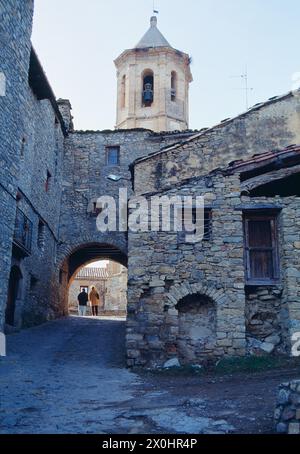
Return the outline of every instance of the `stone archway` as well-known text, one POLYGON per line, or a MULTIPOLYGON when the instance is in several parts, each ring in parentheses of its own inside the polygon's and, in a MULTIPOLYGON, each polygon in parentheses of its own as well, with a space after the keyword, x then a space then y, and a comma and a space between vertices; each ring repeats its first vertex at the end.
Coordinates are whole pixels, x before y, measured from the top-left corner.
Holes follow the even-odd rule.
MULTIPOLYGON (((171 332, 176 334, 176 353, 181 364, 196 364, 215 355, 218 345, 218 310, 227 302, 227 297, 224 289, 218 289, 199 283, 193 284, 185 283, 181 285, 175 285, 171 287, 167 295, 168 303, 166 307, 167 315, 167 319, 171 332)), ((165 337, 169 337, 168 332, 165 337)))
POLYGON ((127 256, 125 252, 115 245, 111 244, 96 242, 95 241, 77 245, 73 249, 69 246, 67 249, 67 254, 65 258, 61 260, 60 265, 58 269, 60 311, 61 315, 68 315, 69 312, 68 307, 68 294, 70 286, 78 270, 82 268, 83 266, 96 260, 111 260, 120 264, 127 268, 127 256))
POLYGON ((181 364, 195 364, 213 355, 216 346, 217 336, 216 338, 217 328, 217 315, 216 306, 212 299, 206 296, 199 294, 192 294, 181 299, 176 306, 178 313, 178 335, 177 344, 178 356, 181 364))
POLYGON ((167 297, 170 303, 171 307, 175 307, 181 299, 189 295, 195 294, 199 294, 204 295, 210 298, 214 301, 216 305, 224 304, 227 299, 226 294, 224 288, 218 289, 214 287, 207 285, 199 283, 191 284, 185 283, 181 285, 177 284, 171 287, 167 295, 167 297))

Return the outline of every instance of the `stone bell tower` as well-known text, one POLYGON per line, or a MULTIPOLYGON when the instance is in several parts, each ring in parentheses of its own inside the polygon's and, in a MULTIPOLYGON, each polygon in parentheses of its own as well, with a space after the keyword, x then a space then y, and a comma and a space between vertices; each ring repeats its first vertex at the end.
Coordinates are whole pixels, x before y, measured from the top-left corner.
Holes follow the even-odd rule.
POLYGON ((189 55, 175 49, 167 41, 157 27, 157 17, 151 17, 150 28, 134 49, 124 51, 115 61, 117 72, 118 93, 117 100, 117 116, 116 129, 144 128, 158 132, 163 131, 186 130, 189 125, 189 85, 192 80, 189 55))

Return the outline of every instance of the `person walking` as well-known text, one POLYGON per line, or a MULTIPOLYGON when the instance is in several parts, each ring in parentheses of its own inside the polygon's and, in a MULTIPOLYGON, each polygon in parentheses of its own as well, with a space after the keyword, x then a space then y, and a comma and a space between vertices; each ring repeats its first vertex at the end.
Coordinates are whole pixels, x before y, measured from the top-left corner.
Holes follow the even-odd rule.
POLYGON ((86 316, 87 305, 88 299, 88 295, 85 289, 82 289, 82 290, 78 296, 78 310, 79 316, 86 316))
POLYGON ((99 293, 97 291, 95 287, 92 287, 92 289, 89 295, 89 299, 91 303, 92 311, 92 315, 94 316, 98 316, 99 301, 100 301, 99 293))

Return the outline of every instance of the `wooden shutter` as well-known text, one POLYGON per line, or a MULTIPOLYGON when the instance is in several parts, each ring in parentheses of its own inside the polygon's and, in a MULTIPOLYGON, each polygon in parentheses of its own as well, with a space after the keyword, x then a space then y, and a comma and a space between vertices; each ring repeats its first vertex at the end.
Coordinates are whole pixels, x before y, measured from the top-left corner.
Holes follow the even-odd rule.
POLYGON ((278 251, 277 230, 277 222, 276 215, 272 215, 246 214, 244 218, 245 240, 246 281, 249 283, 255 284, 274 283, 279 280, 278 251))

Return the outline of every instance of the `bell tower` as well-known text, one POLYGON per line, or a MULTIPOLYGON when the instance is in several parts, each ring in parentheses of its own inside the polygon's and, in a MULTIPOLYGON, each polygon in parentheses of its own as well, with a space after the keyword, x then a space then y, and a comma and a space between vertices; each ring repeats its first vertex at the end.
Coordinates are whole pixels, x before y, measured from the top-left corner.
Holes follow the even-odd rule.
POLYGON ((173 48, 164 37, 157 27, 157 17, 153 16, 150 21, 150 28, 136 46, 132 49, 124 51, 114 62, 117 69, 117 114, 116 129, 146 128, 158 132, 163 131, 186 130, 189 125, 189 85, 192 81, 192 76, 190 68, 190 56, 173 48))

